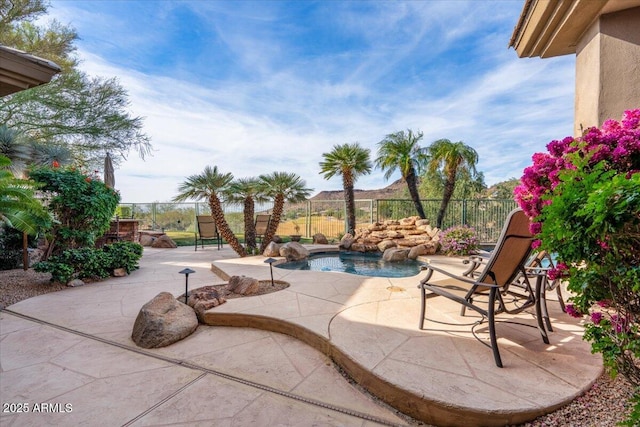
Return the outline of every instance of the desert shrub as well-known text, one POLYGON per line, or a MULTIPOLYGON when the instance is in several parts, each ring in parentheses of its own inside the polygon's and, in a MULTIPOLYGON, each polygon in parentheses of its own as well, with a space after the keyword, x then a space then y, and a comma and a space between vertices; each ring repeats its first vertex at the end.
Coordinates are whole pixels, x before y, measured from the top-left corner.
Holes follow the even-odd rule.
POLYGON ((479 241, 475 229, 464 224, 463 226, 455 226, 440 232, 440 251, 445 254, 450 256, 455 255, 459 255, 466 256, 477 252, 479 248, 479 241))
POLYGON ((48 260, 34 264, 33 268, 39 272, 49 272, 52 276, 51 281, 66 283, 74 278, 87 279, 102 279, 110 276, 115 268, 123 268, 128 273, 138 268, 138 262, 142 255, 143 249, 140 244, 126 241, 121 241, 99 248, 86 248, 68 249, 57 255, 51 256, 48 260))

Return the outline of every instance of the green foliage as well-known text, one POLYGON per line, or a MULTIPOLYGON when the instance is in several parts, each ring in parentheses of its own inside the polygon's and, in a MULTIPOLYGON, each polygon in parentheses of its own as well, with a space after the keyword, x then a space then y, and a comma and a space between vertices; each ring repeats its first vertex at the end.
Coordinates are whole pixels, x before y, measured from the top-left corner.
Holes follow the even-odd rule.
POLYGON ((30 177, 42 184, 42 189, 48 202, 48 207, 53 214, 57 221, 53 228, 53 236, 60 250, 71 249, 94 245, 97 238, 103 235, 108 229, 120 198, 119 194, 100 181, 84 174, 72 168, 36 168, 30 172, 30 177))
POLYGON ((52 274, 52 281, 66 283, 74 278, 87 279, 102 279, 110 276, 115 268, 123 268, 128 273, 138 268, 138 263, 143 251, 142 246, 134 242, 121 241, 99 248, 89 248, 69 249, 44 261, 34 264, 33 268, 39 272, 48 272, 52 274))
POLYGON ((10 170, 11 161, 0 154, 0 224, 3 223, 12 228, 25 232, 30 235, 34 235, 50 226, 50 216, 44 208, 39 200, 34 197, 34 191, 37 187, 33 181, 18 179, 14 177, 10 170))

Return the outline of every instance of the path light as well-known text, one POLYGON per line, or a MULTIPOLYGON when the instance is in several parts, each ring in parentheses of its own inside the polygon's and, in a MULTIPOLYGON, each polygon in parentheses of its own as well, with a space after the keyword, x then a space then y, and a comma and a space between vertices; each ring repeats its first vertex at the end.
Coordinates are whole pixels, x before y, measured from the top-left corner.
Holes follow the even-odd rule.
POLYGON ((178 273, 181 274, 185 274, 185 304, 189 305, 188 304, 188 280, 189 274, 195 273, 195 271, 189 268, 185 268, 178 273))
POLYGON ((272 286, 274 286, 273 271, 273 269, 272 264, 278 260, 274 258, 267 258, 264 262, 269 264, 270 265, 271 281, 272 286))

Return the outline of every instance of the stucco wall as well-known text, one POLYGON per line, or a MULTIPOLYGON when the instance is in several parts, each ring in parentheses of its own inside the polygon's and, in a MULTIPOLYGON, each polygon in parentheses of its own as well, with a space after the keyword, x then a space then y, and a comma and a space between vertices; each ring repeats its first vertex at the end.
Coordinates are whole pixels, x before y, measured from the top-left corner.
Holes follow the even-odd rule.
POLYGON ((608 118, 620 119, 625 110, 640 107, 640 7, 603 15, 589 28, 581 38, 576 48, 576 87, 574 133, 579 136, 582 127, 599 126, 608 118))

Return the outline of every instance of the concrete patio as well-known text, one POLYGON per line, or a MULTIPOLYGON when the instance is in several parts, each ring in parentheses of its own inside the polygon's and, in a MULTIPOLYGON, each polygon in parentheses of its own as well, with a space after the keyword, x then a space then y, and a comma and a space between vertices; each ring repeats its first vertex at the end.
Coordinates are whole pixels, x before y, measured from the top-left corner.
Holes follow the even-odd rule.
MULTIPOLYGON (((504 317, 533 327, 501 322, 497 327, 504 368, 495 367, 490 349, 470 334, 475 314, 459 317, 459 307, 439 297, 428 299, 426 330, 417 329, 420 303, 416 286, 420 277, 400 279, 369 278, 340 273, 321 273, 273 268, 274 279, 289 282, 290 288, 266 295, 233 299, 207 312, 207 323, 183 341, 161 349, 140 350, 129 337, 140 307, 160 292, 184 293, 184 277, 177 272, 188 266, 197 272, 189 277, 189 288, 224 283, 229 275, 244 275, 263 280, 270 279, 269 267, 261 256, 238 259, 231 249, 194 251, 192 246, 175 249, 146 249, 139 269, 128 276, 44 295, 17 303, 0 313, 0 392, 2 403, 28 404, 30 413, 0 413, 0 424, 9 426, 40 425, 210 425, 220 426, 271 425, 320 425, 343 426, 404 425, 408 422, 394 411, 393 407, 421 421, 439 425, 500 425, 520 423, 560 407, 587 390, 603 370, 600 355, 591 355, 589 345, 582 341, 579 322, 562 313, 549 294, 549 306, 554 332, 550 333, 550 345, 543 344, 531 313, 504 317), (358 383, 392 407, 383 406, 349 382, 333 367, 332 359, 358 383), (56 411, 34 412, 43 402, 56 411)), ((432 259, 461 269, 460 260, 432 259)), ((488 338, 484 324, 474 331, 481 339, 488 338)))

